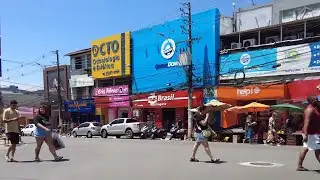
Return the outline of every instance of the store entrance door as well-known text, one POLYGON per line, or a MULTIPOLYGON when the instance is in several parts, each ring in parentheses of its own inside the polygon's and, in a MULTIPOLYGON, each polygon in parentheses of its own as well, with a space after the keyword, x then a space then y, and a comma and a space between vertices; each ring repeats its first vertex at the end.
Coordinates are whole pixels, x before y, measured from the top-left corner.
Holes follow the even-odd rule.
POLYGON ((167 108, 169 109, 163 109, 162 112, 163 122, 162 124, 163 128, 167 129, 169 130, 172 126, 172 124, 175 124, 176 116, 176 114, 175 109, 171 108, 167 108))

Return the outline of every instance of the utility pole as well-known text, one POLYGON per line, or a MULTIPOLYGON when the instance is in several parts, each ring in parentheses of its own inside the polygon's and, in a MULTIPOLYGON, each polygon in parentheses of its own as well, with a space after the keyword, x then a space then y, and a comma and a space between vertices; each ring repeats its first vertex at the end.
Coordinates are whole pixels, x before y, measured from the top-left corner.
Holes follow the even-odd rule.
POLYGON ((61 85, 60 68, 59 52, 57 49, 55 52, 56 56, 57 72, 57 86, 58 100, 58 104, 59 112, 58 116, 59 122, 59 126, 61 127, 61 131, 63 131, 62 124, 63 126, 62 117, 61 119, 62 113, 62 102, 61 89, 61 85))
POLYGON ((193 125, 193 121, 192 112, 189 110, 193 108, 193 84, 192 79, 193 75, 192 54, 192 44, 194 39, 192 39, 192 20, 191 7, 191 3, 189 2, 187 3, 182 3, 183 7, 184 8, 180 8, 180 10, 182 13, 182 17, 185 17, 185 19, 183 19, 186 25, 187 26, 181 26, 182 30, 182 33, 184 33, 188 34, 188 38, 187 42, 188 48, 188 53, 190 53, 190 58, 191 56, 190 62, 187 66, 187 75, 188 95, 188 139, 191 140, 192 138, 193 125), (185 8, 188 11, 186 12, 185 13, 185 8))

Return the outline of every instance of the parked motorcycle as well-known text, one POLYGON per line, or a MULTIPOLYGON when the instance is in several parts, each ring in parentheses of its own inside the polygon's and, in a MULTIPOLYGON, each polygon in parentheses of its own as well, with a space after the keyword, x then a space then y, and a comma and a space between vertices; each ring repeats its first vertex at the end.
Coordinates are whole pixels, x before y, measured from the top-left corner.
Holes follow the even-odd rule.
POLYGON ((173 125, 171 129, 170 128, 170 133, 171 135, 169 139, 170 140, 175 139, 179 139, 184 140, 187 130, 186 129, 182 129, 178 126, 177 125, 173 125))
POLYGON ((73 128, 69 128, 67 134, 66 135, 67 137, 71 137, 72 136, 72 132, 73 128))
POLYGON ((152 131, 153 130, 149 127, 145 125, 140 131, 140 139, 145 139, 151 137, 152 131))
POLYGON ((151 139, 153 139, 160 138, 165 139, 167 135, 167 131, 165 129, 161 129, 155 126, 154 126, 151 131, 151 139))

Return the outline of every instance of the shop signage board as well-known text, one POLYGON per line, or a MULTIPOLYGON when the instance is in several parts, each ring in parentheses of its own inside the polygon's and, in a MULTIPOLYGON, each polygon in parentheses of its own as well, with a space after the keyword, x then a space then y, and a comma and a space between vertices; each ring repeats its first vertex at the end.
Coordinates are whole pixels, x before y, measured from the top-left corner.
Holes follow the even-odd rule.
POLYGON ((113 96, 111 97, 97 97, 95 98, 95 102, 96 106, 101 107, 130 107, 130 97, 128 96, 113 96))
MULTIPOLYGON (((188 95, 187 91, 175 91, 173 92, 164 92, 154 93, 139 95, 134 96, 133 105, 133 107, 138 108, 166 108, 187 107, 188 103, 188 95)), ((198 90, 197 90, 193 92, 193 105, 194 107, 199 106, 202 104, 203 98, 203 92, 198 90)))
POLYGON ((96 40, 91 42, 92 76, 95 79, 126 76, 131 75, 131 60, 130 53, 131 55, 130 47, 130 43, 131 33, 129 32, 119 34, 96 40))
POLYGON ((72 112, 89 113, 93 113, 95 112, 95 108, 94 101, 93 99, 81 99, 83 100, 66 101, 65 102, 65 110, 68 112, 72 112))
POLYGON ((97 97, 114 96, 128 95, 129 93, 129 89, 128 85, 122 85, 118 86, 114 86, 99 88, 95 88, 94 91, 94 96, 97 97))
POLYGON ((261 77, 266 76, 287 75, 294 74, 315 73, 320 71, 320 42, 312 43, 274 48, 234 53, 223 55, 221 55, 220 60, 220 79, 233 79, 237 71, 244 70, 246 77, 261 77), (278 67, 275 65, 280 65, 278 67))
POLYGON ((272 99, 284 99, 286 95, 286 87, 283 83, 279 85, 258 86, 253 85, 241 87, 237 88, 238 87, 218 87, 217 90, 217 96, 219 100, 251 100, 272 99))
POLYGON ((306 101, 308 96, 313 95, 317 96, 320 95, 320 79, 314 79, 312 80, 300 80, 288 83, 288 98, 294 101, 306 101))
MULTIPOLYGON (((140 30, 132 32, 133 58, 133 80, 132 90, 134 94, 143 93, 162 90, 167 88, 180 89, 186 83, 186 74, 184 68, 179 61, 179 55, 188 49, 186 39, 189 37, 181 32, 181 25, 183 25, 183 19, 179 19, 157 25, 140 30)), ((212 9, 207 11, 192 15, 192 18, 195 24, 193 28, 194 38, 200 37, 199 41, 193 44, 192 62, 195 68, 194 68, 193 72, 197 77, 193 84, 196 87, 200 87, 214 85, 216 80, 215 76, 216 70, 216 61, 218 58, 217 52, 220 47, 219 43, 215 43, 220 41, 220 28, 219 16, 219 9, 212 9), (201 23, 205 21, 207 23, 201 23)))

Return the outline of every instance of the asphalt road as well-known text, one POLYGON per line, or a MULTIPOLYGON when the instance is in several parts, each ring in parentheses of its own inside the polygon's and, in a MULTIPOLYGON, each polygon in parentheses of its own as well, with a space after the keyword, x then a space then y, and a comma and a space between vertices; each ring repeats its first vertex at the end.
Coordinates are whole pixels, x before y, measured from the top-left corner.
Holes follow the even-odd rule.
MULTIPOLYGON (((59 162, 52 162, 47 146, 44 144, 41 154, 41 158, 46 161, 38 163, 32 162, 34 157, 33 153, 35 145, 34 139, 29 137, 23 139, 27 144, 20 147, 17 151, 16 159, 22 162, 17 163, 8 163, 0 160, 0 180, 86 180, 90 179, 101 180, 109 179, 124 180, 130 179, 137 180, 141 179, 164 180, 206 180, 211 179, 220 180, 228 180, 236 178, 242 180, 263 180, 282 179, 299 180, 306 179, 310 180, 315 179, 319 180, 320 173, 313 170, 320 170, 320 165, 316 160, 313 153, 309 154, 304 165, 314 171, 304 172, 296 172, 295 167, 299 147, 270 147, 262 145, 227 144, 219 143, 210 144, 215 156, 220 158, 225 162, 221 164, 213 164, 205 162, 208 159, 202 147, 199 150, 198 159, 204 162, 195 163, 190 163, 189 160, 193 142, 184 141, 150 140, 103 139, 97 138, 90 139, 84 138, 64 138, 67 148, 59 151, 59 154, 65 157, 67 161, 59 162), (238 164, 246 162, 259 161, 276 163, 283 165, 280 167, 249 167, 238 164)), ((0 153, 3 157, 5 150, 0 148, 0 153)))

